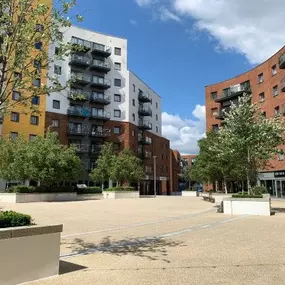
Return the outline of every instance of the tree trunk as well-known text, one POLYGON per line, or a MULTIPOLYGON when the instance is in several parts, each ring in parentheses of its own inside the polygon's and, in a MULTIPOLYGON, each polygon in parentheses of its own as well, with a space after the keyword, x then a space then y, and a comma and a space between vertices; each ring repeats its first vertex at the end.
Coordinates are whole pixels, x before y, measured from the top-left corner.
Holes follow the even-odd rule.
POLYGON ((244 194, 244 181, 241 182, 242 190, 242 194, 244 194))
POLYGON ((224 188, 225 194, 228 194, 227 185, 226 180, 224 180, 224 188))
POLYGON ((250 160, 250 156, 249 147, 247 150, 247 156, 248 166, 246 170, 247 180, 248 195, 249 194, 250 194, 251 187, 250 184, 249 169, 250 160))
POLYGON ((104 182, 102 182, 101 185, 101 189, 103 192, 104 188, 104 182))

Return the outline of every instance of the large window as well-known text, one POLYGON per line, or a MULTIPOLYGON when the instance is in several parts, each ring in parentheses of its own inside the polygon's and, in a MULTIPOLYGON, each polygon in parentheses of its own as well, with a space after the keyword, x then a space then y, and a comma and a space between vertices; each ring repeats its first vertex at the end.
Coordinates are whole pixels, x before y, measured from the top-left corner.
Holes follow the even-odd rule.
POLYGON ((211 92, 211 98, 212 100, 216 100, 217 98, 217 92, 215 91, 216 92, 211 92))
POLYGON ((278 95, 278 86, 277 85, 273 87, 273 95, 274 97, 278 95))
POLYGON ((12 112, 11 115, 11 121, 15 122, 19 122, 20 115, 18 115, 20 114, 16 112, 12 112))
POLYGON ((20 92, 14 91, 13 91, 12 95, 12 99, 16 101, 19 101, 21 97, 20 92))
POLYGON ((115 47, 115 55, 121 56, 121 48, 115 47))
POLYGON ((53 108, 56 109, 60 109, 60 101, 56 100, 53 100, 53 108))
POLYGON ((115 78, 114 81, 114 85, 118 87, 121 87, 121 79, 119 79, 115 78))
POLYGON ((115 109, 114 112, 114 117, 119 118, 121 117, 121 110, 119 110, 115 109))
POLYGON ((30 119, 30 124, 34 125, 38 125, 39 123, 39 117, 38 116, 34 116, 32 115, 30 119))
POLYGON ((40 97, 39 96, 35 96, 31 98, 33 99, 31 100, 33 105, 39 105, 40 103, 40 97))
POLYGON ((115 94, 114 97, 114 101, 117 102, 121 102, 121 95, 119 94, 115 94))

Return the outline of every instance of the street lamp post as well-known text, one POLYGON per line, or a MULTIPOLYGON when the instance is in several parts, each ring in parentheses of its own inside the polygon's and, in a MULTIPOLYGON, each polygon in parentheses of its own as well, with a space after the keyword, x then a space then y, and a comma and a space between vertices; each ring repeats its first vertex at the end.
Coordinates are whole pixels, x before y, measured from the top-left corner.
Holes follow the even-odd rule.
POLYGON ((156 198, 156 158, 158 157, 154 156, 153 155, 154 163, 154 195, 156 198))

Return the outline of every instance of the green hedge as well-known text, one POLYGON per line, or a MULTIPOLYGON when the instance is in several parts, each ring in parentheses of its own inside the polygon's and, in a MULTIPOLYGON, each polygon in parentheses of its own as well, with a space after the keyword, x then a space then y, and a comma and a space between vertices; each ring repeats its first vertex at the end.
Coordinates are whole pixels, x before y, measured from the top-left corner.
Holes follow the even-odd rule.
POLYGON ((31 216, 25 214, 19 213, 12 211, 2 211, 4 212, 0 212, 0 228, 14 227, 21 226, 25 226, 30 225, 32 224, 32 220, 31 216))
POLYGON ((113 192, 117 191, 120 192, 120 191, 122 192, 135 191, 137 190, 133 187, 112 187, 114 188, 110 188, 103 191, 113 192))
POLYGON ((70 192, 74 192, 74 191, 73 187, 67 186, 56 186, 48 187, 40 186, 38 187, 30 186, 16 185, 18 186, 14 186, 6 190, 6 192, 11 193, 51 193, 70 192))
POLYGON ((232 198, 263 198, 263 195, 255 195, 241 194, 234 194, 233 193, 232 198))
POLYGON ((268 193, 268 189, 267 191, 266 187, 262 186, 255 186, 255 187, 251 189, 251 192, 255 195, 267 194, 268 193))
POLYGON ((192 189, 185 189, 181 191, 189 191, 196 192, 196 190, 192 189))
POLYGON ((86 188, 77 188, 76 191, 78 194, 101 194, 102 192, 101 188, 99 187, 88 187, 86 188))

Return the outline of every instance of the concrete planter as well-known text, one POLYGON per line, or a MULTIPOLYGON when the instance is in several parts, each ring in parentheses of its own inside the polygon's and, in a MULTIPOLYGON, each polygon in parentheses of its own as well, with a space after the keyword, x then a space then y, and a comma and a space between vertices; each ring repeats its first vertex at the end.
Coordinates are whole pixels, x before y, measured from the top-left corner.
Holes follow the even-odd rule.
POLYGON ((81 201, 88 200, 98 200, 103 199, 103 194, 77 194, 77 200, 81 201))
POLYGON ((77 200, 77 193, 75 192, 69 192, 67 193, 0 193, 0 202, 17 203, 42 202, 65 201, 72 201, 77 200))
POLYGON ((224 214, 239 215, 255 215, 270 216, 271 214, 271 203, 270 199, 266 198, 225 198, 223 201, 223 210, 224 214))
POLYGON ((30 226, 0 229, 0 266, 1 270, 0 279, 0 284, 5 285, 12 285, 44 278, 58 274, 59 268, 60 244, 61 234, 63 227, 62 225, 53 225, 49 226, 30 226))
POLYGON ((119 191, 103 191, 103 195, 104 199, 124 199, 135 198, 140 198, 139 191, 125 191, 127 192, 119 191))
POLYGON ((183 197, 197 197, 196 191, 183 191, 181 192, 183 197))

